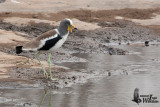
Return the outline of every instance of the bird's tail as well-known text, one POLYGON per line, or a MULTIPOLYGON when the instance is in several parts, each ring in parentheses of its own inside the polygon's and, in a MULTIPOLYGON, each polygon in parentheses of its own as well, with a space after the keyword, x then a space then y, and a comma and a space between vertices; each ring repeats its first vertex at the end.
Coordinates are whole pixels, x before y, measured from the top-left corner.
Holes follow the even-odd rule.
POLYGON ((16 53, 19 54, 22 52, 22 47, 24 46, 17 46, 16 49, 16 53))

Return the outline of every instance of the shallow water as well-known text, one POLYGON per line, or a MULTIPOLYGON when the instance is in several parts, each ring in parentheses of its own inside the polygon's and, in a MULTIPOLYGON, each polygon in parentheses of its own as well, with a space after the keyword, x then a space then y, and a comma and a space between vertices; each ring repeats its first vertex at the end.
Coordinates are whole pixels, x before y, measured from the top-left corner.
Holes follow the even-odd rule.
MULTIPOLYGON (((52 107, 111 107, 134 107, 138 106, 143 107, 159 107, 160 103, 152 103, 150 104, 141 102, 139 105, 132 101, 133 97, 133 93, 135 88, 139 88, 139 94, 144 95, 153 94, 153 96, 158 98, 158 101, 160 101, 160 90, 159 92, 160 86, 160 70, 159 72, 160 66, 160 56, 159 58, 160 53, 159 46, 153 46, 145 47, 141 45, 135 45, 129 46, 123 45, 121 46, 116 46, 124 49, 128 50, 133 54, 125 55, 113 55, 111 56, 107 54, 90 54, 92 55, 84 54, 73 54, 73 56, 77 56, 89 60, 86 62, 78 62, 74 63, 72 62, 68 62, 60 64, 61 65, 68 67, 75 70, 80 70, 92 73, 101 72, 101 75, 94 78, 88 80, 86 83, 78 84, 68 88, 59 89, 55 90, 47 90, 47 95, 45 99, 42 107, 49 107, 49 98, 51 101, 52 107), (108 72, 110 72, 111 76, 108 76, 108 72), (51 98, 50 97, 51 94, 51 98)), ((0 107, 24 107, 22 106, 31 107, 37 107, 40 103, 44 94, 44 89, 0 89, 0 107)))

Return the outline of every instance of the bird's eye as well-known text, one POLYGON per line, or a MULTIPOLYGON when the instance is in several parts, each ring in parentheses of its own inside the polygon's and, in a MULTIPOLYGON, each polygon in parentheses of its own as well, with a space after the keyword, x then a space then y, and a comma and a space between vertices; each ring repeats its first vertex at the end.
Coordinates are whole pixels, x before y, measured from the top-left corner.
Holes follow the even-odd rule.
POLYGON ((64 24, 68 26, 69 24, 68 23, 64 24))

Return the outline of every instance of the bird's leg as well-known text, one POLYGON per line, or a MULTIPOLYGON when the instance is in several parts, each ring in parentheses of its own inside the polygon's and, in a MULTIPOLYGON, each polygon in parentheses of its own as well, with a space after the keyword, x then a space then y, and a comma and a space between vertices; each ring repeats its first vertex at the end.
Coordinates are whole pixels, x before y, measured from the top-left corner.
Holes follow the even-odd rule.
POLYGON ((42 63, 40 61, 39 56, 39 52, 36 53, 36 58, 39 62, 43 70, 44 76, 44 77, 48 78, 48 74, 44 68, 42 63))
POLYGON ((49 103, 49 107, 53 106, 52 105, 51 103, 52 101, 51 102, 52 98, 52 94, 50 90, 50 94, 49 103))
POLYGON ((40 103, 39 107, 41 107, 47 95, 47 90, 44 90, 44 94, 40 103))
POLYGON ((50 78, 51 80, 55 80, 57 79, 52 77, 51 67, 51 63, 50 56, 51 58, 51 53, 49 51, 48 58, 49 70, 50 74, 50 78))

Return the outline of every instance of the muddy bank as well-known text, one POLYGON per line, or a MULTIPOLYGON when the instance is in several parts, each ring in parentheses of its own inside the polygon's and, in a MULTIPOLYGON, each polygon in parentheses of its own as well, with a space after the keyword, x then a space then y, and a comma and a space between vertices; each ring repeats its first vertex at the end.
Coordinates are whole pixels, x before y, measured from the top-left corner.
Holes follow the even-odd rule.
MULTIPOLYGON (((93 20, 92 16, 85 16, 89 14, 87 12, 91 13, 95 16, 97 14, 92 11, 82 11, 80 12, 74 11, 66 13, 65 12, 57 13, 56 17, 63 18, 61 15, 62 13, 67 14, 70 18, 74 17, 78 18, 84 22, 90 22, 93 26, 93 23, 97 23, 98 28, 91 30, 80 30, 82 29, 74 30, 69 36, 67 40, 61 48, 56 52, 52 52, 53 70, 54 78, 58 78, 58 80, 54 82, 44 78, 38 62, 35 61, 35 53, 23 53, 19 56, 21 56, 25 59, 18 62, 13 61, 8 63, 14 63, 15 65, 7 68, 7 73, 10 77, 7 82, 7 79, 1 83, 1 86, 4 87, 8 84, 13 84, 13 88, 14 86, 21 87, 26 87, 20 81, 23 80, 24 84, 27 81, 32 84, 35 84, 32 86, 26 85, 28 87, 41 87, 48 86, 53 88, 70 86, 72 84, 85 81, 88 78, 94 77, 94 73, 89 71, 85 72, 75 70, 68 68, 64 68, 60 66, 56 66, 55 64, 59 64, 65 62, 73 62, 83 64, 89 60, 79 57, 73 55, 73 53, 81 53, 94 54, 92 53, 100 54, 104 54, 106 53, 112 55, 124 55, 129 52, 126 50, 113 47, 112 44, 116 45, 127 44, 131 44, 136 42, 155 41, 159 42, 160 38, 153 30, 136 24, 130 21, 124 20, 113 20, 110 22, 106 22, 109 20, 102 17, 105 17, 109 15, 103 15, 103 10, 102 13, 98 13, 101 17, 97 18, 93 20), (19 82, 12 82, 10 81, 19 81, 19 82)), ((2 35, 7 33, 8 31, 19 37, 12 38, 8 36, 9 37, 5 40, 10 39, 12 43, 6 42, 8 43, 0 43, 0 51, 8 54, 15 55, 15 46, 23 44, 27 41, 34 38, 47 31, 53 29, 57 27, 57 25, 53 23, 51 25, 50 21, 46 21, 50 19, 45 19, 45 23, 41 21, 42 17, 38 16, 34 17, 28 17, 32 19, 38 19, 39 23, 35 21, 29 21, 25 24, 18 23, 18 24, 9 23, 4 18, 13 17, 15 16, 11 13, 5 13, 4 17, 0 17, 3 19, 0 22, 0 29, 5 30, 1 32, 2 35), (16 38, 18 39, 20 37, 27 39, 18 40, 17 42, 16 38)), ((40 54, 40 58, 44 63, 46 68, 48 69, 47 58, 47 53, 40 54)), ((151 18, 150 14, 146 13, 146 17, 151 18)), ((30 15, 29 13, 28 16, 23 15, 24 19, 30 15)), ((150 13, 156 12, 153 9, 150 13)), ((138 11, 137 16, 140 15, 138 11)), ((58 22, 61 19, 57 19, 58 22)), ((118 15, 119 13, 114 12, 118 15)), ((113 11, 118 11, 117 9, 113 11)), ((113 19, 113 17, 110 18, 113 19)), ((130 16, 125 16, 128 17, 130 16)), ((52 20, 55 18, 51 19, 52 20)), ((17 59, 12 59, 15 60, 17 59)))
POLYGON ((2 21, 0 21, 0 29, 3 29, 9 31, 15 31, 22 32, 28 34, 28 36, 33 36, 31 37, 35 36, 36 37, 41 34, 49 30, 56 28, 55 26, 52 26, 46 23, 34 23, 30 22, 29 25, 30 26, 22 26, 24 25, 20 26, 17 26, 10 23, 6 23, 2 21))
POLYGON ((160 8, 155 8, 143 9, 139 9, 125 8, 127 9, 111 10, 96 10, 98 11, 90 10, 86 10, 80 9, 82 10, 63 11, 56 13, 25 13, 7 12, 1 12, 0 14, 1 18, 14 17, 28 18, 32 18, 44 20, 59 21, 67 17, 68 18, 74 18, 78 19, 82 21, 91 22, 100 22, 109 21, 113 21, 117 20, 115 18, 116 16, 120 16, 125 18, 138 19, 149 19, 153 17, 157 14, 160 14, 160 8))

